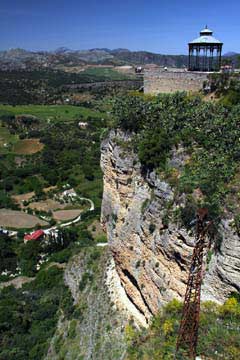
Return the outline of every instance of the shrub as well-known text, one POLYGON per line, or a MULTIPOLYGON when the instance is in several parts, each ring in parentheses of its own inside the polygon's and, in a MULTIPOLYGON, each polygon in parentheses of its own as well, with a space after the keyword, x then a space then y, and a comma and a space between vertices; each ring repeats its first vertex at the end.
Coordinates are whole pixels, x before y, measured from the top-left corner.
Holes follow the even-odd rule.
POLYGON ((93 275, 91 273, 87 272, 85 272, 82 276, 81 280, 79 284, 79 290, 82 291, 85 289, 89 281, 90 282, 91 282, 93 278, 93 275))
POLYGON ((152 235, 155 230, 156 228, 156 225, 152 223, 149 225, 149 230, 152 235))
POLYGON ((230 297, 219 309, 220 314, 224 316, 229 316, 240 317, 240 305, 235 297, 230 297))
POLYGON ((167 337, 173 333, 174 329, 174 324, 173 320, 167 319, 163 324, 162 326, 163 332, 165 336, 166 337, 167 337))

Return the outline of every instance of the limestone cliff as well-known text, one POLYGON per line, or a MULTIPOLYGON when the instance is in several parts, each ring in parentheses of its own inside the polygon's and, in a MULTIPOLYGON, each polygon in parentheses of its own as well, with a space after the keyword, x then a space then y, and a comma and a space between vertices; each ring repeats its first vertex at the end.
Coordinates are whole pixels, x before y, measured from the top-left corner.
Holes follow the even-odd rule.
MULTIPOLYGON (((169 206, 178 208, 174 201, 174 191, 167 182, 160 178, 153 172, 142 175, 141 167, 136 154, 132 150, 130 135, 119 131, 111 131, 109 135, 102 143, 101 165, 104 175, 104 190, 102 206, 102 223, 107 232, 110 249, 114 260, 114 265, 125 293, 135 310, 132 314, 136 319, 136 312, 138 319, 144 319, 141 324, 147 323, 153 314, 165 303, 174 298, 182 299, 185 289, 190 259, 194 243, 194 237, 184 228, 173 221, 166 223, 166 213, 169 206)), ((203 290, 203 298, 222 302, 230 292, 239 290, 240 268, 240 245, 239 238, 230 225, 231 219, 222 222, 223 241, 219 253, 212 256, 208 271, 205 275, 203 290)), ((182 166, 185 160, 184 154, 181 149, 173 154, 173 160, 176 166, 182 166)))

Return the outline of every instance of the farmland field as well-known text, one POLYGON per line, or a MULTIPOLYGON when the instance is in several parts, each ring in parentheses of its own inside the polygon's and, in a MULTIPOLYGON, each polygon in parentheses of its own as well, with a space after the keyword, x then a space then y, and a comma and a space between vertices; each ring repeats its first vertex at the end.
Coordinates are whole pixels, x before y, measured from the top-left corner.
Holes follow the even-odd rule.
POLYGON ((81 210, 75 209, 71 210, 61 210, 53 212, 53 216, 55 220, 60 221, 70 220, 75 218, 79 216, 81 212, 81 210))
POLYGON ((97 111, 92 110, 84 107, 67 105, 19 105, 15 106, 7 105, 0 105, 0 117, 6 115, 32 115, 42 120, 66 121, 67 120, 71 121, 80 118, 86 118, 89 116, 95 118, 99 118, 103 117, 103 114, 97 111))
POLYGON ((39 139, 23 139, 25 140, 20 140, 15 144, 13 148, 13 152, 20 155, 28 155, 36 153, 42 150, 44 146, 44 144, 40 143, 39 139))
POLYGON ((9 228, 32 228, 38 224, 44 226, 48 224, 47 222, 42 220, 35 216, 27 214, 23 212, 6 209, 0 209, 0 226, 3 226, 9 228))

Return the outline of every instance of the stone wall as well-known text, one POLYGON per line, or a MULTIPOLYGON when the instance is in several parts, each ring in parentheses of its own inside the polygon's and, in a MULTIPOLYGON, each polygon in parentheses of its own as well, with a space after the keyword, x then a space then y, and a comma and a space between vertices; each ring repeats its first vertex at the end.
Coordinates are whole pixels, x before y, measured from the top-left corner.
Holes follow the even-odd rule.
POLYGON ((196 92, 202 89, 204 81, 208 80, 207 79, 207 73, 195 72, 190 72, 183 70, 179 69, 175 69, 165 70, 161 68, 155 68, 151 69, 146 69, 144 76, 144 92, 147 94, 168 93, 172 93, 178 91, 196 92))

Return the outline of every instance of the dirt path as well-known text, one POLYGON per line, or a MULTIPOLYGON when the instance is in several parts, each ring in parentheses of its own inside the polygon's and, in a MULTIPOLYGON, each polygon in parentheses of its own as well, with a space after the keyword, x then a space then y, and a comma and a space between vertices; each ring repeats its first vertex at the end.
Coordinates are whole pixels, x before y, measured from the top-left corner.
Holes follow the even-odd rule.
POLYGON ((11 280, 5 282, 1 282, 0 285, 0 289, 7 287, 12 285, 13 286, 17 289, 21 288, 23 284, 31 282, 36 278, 33 277, 19 276, 11 280))

